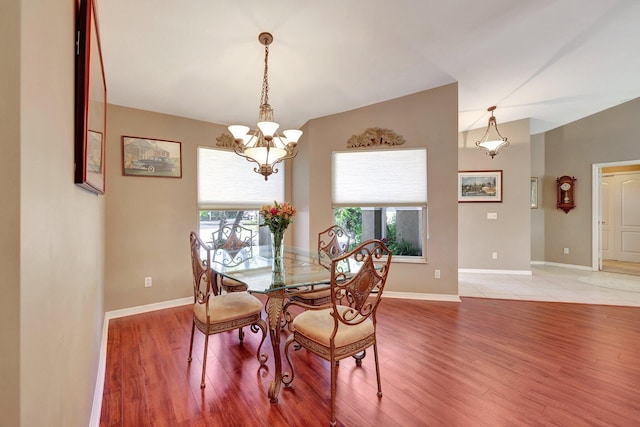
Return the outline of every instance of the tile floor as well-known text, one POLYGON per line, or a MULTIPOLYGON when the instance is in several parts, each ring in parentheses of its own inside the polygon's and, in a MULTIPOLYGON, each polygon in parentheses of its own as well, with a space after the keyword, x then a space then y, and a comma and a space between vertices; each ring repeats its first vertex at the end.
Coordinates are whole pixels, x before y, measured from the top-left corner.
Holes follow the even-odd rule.
POLYGON ((532 265, 532 275, 487 274, 483 273, 459 273, 459 296, 543 301, 570 302, 589 304, 632 306, 640 306, 640 276, 605 272, 597 272, 545 265, 532 265))

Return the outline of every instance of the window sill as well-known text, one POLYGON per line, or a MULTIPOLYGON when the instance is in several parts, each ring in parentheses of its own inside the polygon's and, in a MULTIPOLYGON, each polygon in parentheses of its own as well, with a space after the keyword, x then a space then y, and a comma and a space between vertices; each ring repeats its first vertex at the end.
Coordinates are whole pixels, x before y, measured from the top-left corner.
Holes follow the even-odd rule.
POLYGON ((397 263, 418 264, 426 264, 428 263, 426 258, 422 257, 397 256, 393 256, 392 259, 392 263, 397 263))

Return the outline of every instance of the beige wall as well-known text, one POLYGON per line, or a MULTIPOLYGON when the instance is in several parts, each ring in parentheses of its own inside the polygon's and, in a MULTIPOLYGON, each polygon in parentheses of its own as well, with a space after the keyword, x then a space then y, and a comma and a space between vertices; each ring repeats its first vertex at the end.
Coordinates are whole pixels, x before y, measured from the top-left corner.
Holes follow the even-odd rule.
MULTIPOLYGON (((225 131, 225 126, 110 105, 108 129, 107 179, 109 188, 107 198, 107 234, 105 308, 111 310, 182 298, 191 295, 190 263, 188 249, 188 233, 199 226, 196 199, 196 150, 199 145, 215 146, 215 138, 225 131), (178 141, 182 142, 183 179, 121 176, 121 135, 145 137, 178 141), (153 276, 153 287, 144 289, 144 276, 153 276)), ((396 264, 389 280, 389 290, 407 292, 457 294, 457 221, 451 211, 455 211, 455 166, 457 159, 455 140, 457 133, 457 84, 443 87, 349 112, 310 121, 303 128, 305 133, 300 143, 300 152, 293 162, 288 180, 287 198, 295 204, 299 212, 288 236, 297 246, 314 247, 319 230, 332 222, 330 183, 330 151, 345 148, 348 137, 368 127, 376 126, 392 128, 407 139, 407 146, 426 146, 428 150, 430 219, 432 226, 428 248, 429 264, 396 264), (431 279, 435 268, 442 270, 442 280, 431 279)))
POLYGON ((4 66, 0 68, 2 91, 0 118, 3 139, 10 138, 3 146, 0 174, 5 185, 0 211, 2 246, 0 311, 2 316, 0 411, 0 426, 86 426, 89 422, 95 385, 102 324, 104 218, 103 199, 77 187, 73 182, 74 158, 74 54, 75 0, 65 2, 53 1, 22 2, 10 0, 0 7, 0 43, 4 66))
POLYGON ((291 161, 292 167, 292 174, 290 199, 298 211, 291 229, 293 231, 286 236, 291 239, 290 243, 297 247, 311 247, 310 242, 317 240, 317 234, 311 237, 310 224, 310 216, 312 200, 312 182, 317 181, 330 179, 330 172, 326 171, 318 175, 318 173, 312 178, 311 173, 313 149, 309 141, 312 133, 312 121, 305 124, 301 129, 304 132, 298 144, 298 155, 291 161))
POLYGON ((226 130, 224 126, 145 111, 108 105, 108 133, 107 174, 108 188, 106 212, 106 229, 107 233, 105 307, 107 311, 182 298, 192 295, 189 250, 189 232, 198 228, 197 191, 196 185, 197 173, 197 146, 215 146, 216 138, 226 130), (182 178, 138 177, 122 176, 122 135, 176 141, 181 142, 182 160, 182 178), (144 288, 144 279, 147 275, 153 278, 153 287, 144 288))
POLYGON ((544 196, 549 197, 549 195, 545 195, 542 190, 544 177, 544 134, 531 135, 531 175, 538 178, 538 208, 530 210, 531 214, 531 261, 540 262, 545 261, 544 227, 545 229, 543 202, 544 196))
MULTIPOLYGON (((444 294, 457 294, 457 204, 455 195, 457 155, 457 83, 441 87, 354 110, 310 120, 305 128, 305 133, 300 152, 294 161, 293 202, 308 219, 298 222, 294 225, 296 246, 312 247, 316 244, 318 232, 333 223, 333 213, 331 203, 331 152, 345 149, 348 138, 370 127, 389 128, 403 136, 407 142, 402 147, 426 147, 428 159, 428 195, 430 236, 426 248, 428 263, 424 264, 393 263, 387 286, 387 291, 444 294), (434 269, 441 270, 441 279, 434 279, 434 269)), ((380 169, 382 179, 387 172, 383 165, 371 165, 380 169)))
MULTIPOLYGON (((217 137, 226 131, 226 126, 113 105, 108 105, 107 165, 106 230, 108 236, 106 243, 105 309, 108 311, 189 297, 192 293, 188 232, 198 230, 197 187, 197 146, 215 147, 217 137), (182 164, 182 178, 138 177, 122 176, 122 143, 120 138, 124 135, 181 142, 182 164), (149 288, 144 287, 144 277, 152 277, 153 285, 149 288)), ((287 183, 292 178, 287 174, 287 183)))
POLYGON ((0 294, 0 370, 0 426, 19 426, 20 412, 20 160, 20 27, 20 0, 6 0, 0 4, 0 55, 2 62, 0 69, 0 144, 2 151, 0 158, 0 182, 4 183, 0 196, 0 294))
POLYGON ((493 159, 475 146, 475 142, 481 138, 486 130, 486 125, 482 128, 459 134, 459 149, 458 170, 503 170, 503 203, 462 203, 458 205, 459 263, 460 269, 480 269, 530 271, 531 243, 530 223, 531 219, 529 191, 531 172, 530 128, 528 119, 505 123, 501 123, 497 113, 498 127, 502 135, 508 138, 510 146, 504 148, 493 159), (487 220, 487 213, 497 213, 497 220, 487 220), (492 259, 492 252, 497 252, 498 258, 492 259))
POLYGON ((640 145, 637 134, 637 119, 640 115, 640 98, 628 102, 545 133, 545 169, 544 190, 545 196, 543 204, 545 215, 545 261, 571 265, 592 266, 592 164, 632 160, 640 160, 640 145), (575 198, 577 207, 567 213, 555 207, 556 179, 564 175, 577 177, 575 198), (565 247, 570 249, 569 254, 562 254, 565 247))

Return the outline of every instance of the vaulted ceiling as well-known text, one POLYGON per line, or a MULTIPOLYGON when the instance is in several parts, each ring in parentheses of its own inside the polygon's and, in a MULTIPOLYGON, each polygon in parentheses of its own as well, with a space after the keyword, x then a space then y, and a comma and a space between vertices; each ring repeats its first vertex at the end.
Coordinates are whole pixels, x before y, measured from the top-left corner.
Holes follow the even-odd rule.
POLYGON ((640 0, 346 0, 298 1, 290 0, 187 0, 96 0, 109 103, 223 124, 254 124, 257 118, 264 61, 264 48, 256 38, 261 31, 272 32, 275 40, 270 47, 269 64, 270 102, 275 111, 275 119, 285 127, 299 127, 310 119, 353 109, 454 82, 459 83, 459 131, 487 126, 487 107, 495 104, 498 123, 531 118, 531 134, 541 133, 640 96, 640 0))

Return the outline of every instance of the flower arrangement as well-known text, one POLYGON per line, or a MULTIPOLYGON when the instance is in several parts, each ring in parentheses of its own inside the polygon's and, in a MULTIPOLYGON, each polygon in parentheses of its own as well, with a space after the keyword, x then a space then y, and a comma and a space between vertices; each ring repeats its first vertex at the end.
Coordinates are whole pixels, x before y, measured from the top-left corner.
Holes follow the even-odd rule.
POLYGON ((261 206, 260 213, 264 220, 264 224, 261 226, 268 226, 270 230, 274 235, 278 234, 282 234, 293 221, 292 219, 297 213, 296 208, 286 202, 280 204, 274 200, 274 206, 267 205, 261 206))
POLYGON ((274 206, 265 205, 261 207, 260 212, 264 222, 261 226, 268 226, 271 232, 273 248, 272 269, 274 274, 272 279, 274 285, 278 286, 284 283, 283 249, 284 237, 284 232, 292 221, 297 212, 295 208, 286 202, 280 204, 274 200, 274 206))

